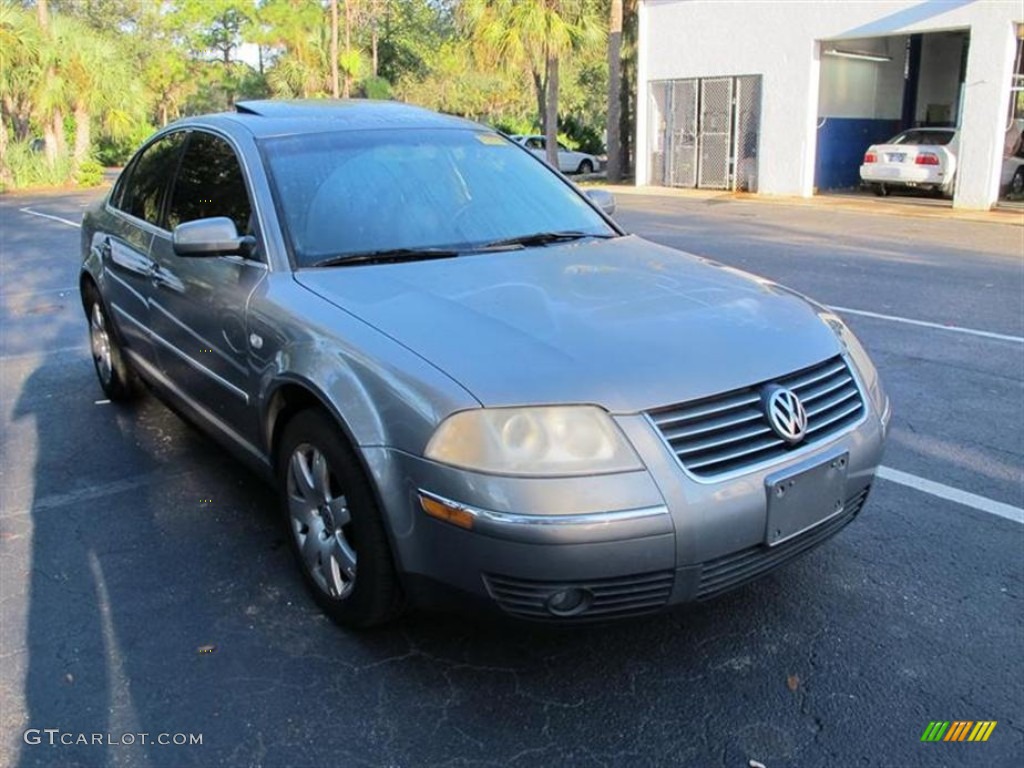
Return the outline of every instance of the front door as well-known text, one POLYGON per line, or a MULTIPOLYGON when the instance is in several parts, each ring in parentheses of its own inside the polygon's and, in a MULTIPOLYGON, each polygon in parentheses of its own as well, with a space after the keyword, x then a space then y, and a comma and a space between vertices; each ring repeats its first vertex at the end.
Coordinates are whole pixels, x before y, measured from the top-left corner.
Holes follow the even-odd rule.
MULTIPOLYGON (((155 236, 151 252, 155 267, 151 314, 158 356, 163 372, 189 399, 250 444, 257 445, 257 418, 251 405, 253 375, 249 363, 249 338, 246 315, 248 298, 267 273, 260 245, 247 257, 233 255, 186 257, 175 255, 169 232, 155 236)), ((203 218, 222 216, 233 219, 240 234, 258 235, 241 165, 233 148, 223 137, 194 129, 189 137, 167 207, 167 230, 172 231, 179 224, 203 218)))

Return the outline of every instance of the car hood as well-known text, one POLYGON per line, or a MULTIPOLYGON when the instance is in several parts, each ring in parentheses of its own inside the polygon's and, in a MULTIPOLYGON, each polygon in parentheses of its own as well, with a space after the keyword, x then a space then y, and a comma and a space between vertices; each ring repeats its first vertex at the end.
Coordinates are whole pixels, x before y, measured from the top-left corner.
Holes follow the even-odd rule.
POLYGON ((839 340, 804 298, 767 280, 631 236, 419 262, 302 270, 295 275, 300 284, 396 340, 451 376, 486 406, 593 402, 617 413, 635 412, 719 393, 776 377, 816 363, 839 352, 839 340))

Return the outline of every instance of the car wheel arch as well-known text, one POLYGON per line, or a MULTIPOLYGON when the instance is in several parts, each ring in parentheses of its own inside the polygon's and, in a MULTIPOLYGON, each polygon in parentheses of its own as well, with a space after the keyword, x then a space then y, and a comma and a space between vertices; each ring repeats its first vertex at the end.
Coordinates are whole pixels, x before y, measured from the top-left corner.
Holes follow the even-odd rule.
POLYGON ((288 421, 303 410, 314 408, 322 410, 330 415, 351 447, 358 451, 358 442, 343 416, 330 404, 330 400, 314 385, 307 380, 296 377, 287 377, 280 380, 267 393, 263 410, 263 439, 270 458, 274 461, 279 445, 281 436, 288 421))
POLYGON ((401 565, 401 554, 383 498, 377 483, 377 478, 345 418, 330 404, 330 400, 311 382, 300 377, 290 376, 279 380, 274 388, 269 391, 264 409, 263 427, 268 454, 272 468, 271 475, 276 483, 278 471, 278 452, 286 426, 294 417, 307 410, 318 410, 329 416, 343 440, 347 442, 357 460, 359 468, 367 479, 383 521, 394 560, 398 568, 399 581, 404 582, 404 571, 401 565))

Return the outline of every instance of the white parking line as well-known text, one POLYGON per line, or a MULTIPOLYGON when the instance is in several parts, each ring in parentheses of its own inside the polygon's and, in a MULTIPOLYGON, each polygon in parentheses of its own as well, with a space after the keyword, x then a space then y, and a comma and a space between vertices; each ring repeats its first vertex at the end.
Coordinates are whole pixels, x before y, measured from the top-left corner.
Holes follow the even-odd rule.
POLYGON ((881 314, 868 311, 835 306, 828 307, 839 312, 902 323, 921 327, 925 327, 988 338, 1019 343, 1024 343, 1024 337, 1015 336, 962 327, 881 314))
POLYGON ((88 353, 91 351, 89 346, 77 345, 57 348, 5 355, 0 356, 0 364, 46 356, 58 355, 73 352, 79 352, 88 353))
POLYGON ((885 466, 880 466, 877 472, 878 477, 931 495, 1020 523, 1024 523, 1024 509, 961 490, 885 466))
POLYGON ((32 210, 28 207, 19 209, 22 212, 31 215, 48 219, 77 228, 81 228, 81 224, 61 217, 32 210))

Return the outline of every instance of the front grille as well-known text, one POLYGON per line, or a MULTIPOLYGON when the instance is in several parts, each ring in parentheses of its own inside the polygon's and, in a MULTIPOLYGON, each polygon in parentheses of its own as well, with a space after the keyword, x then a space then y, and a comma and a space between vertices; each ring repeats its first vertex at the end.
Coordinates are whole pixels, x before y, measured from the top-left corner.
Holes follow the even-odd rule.
POLYGON ((490 593, 502 609, 511 614, 532 619, 556 619, 560 620, 607 619, 651 612, 665 605, 672 590, 674 579, 673 570, 604 579, 555 582, 529 580, 484 573, 484 579, 490 593), (572 588, 588 590, 593 596, 587 609, 570 617, 558 617, 547 610, 546 603, 555 592, 572 588))
POLYGON ((794 450, 826 440, 857 422, 863 415, 864 407, 859 389, 843 358, 838 356, 822 363, 781 378, 709 398, 669 407, 648 414, 685 469, 698 477, 711 477, 782 457, 794 450), (798 395, 807 412, 808 426, 804 440, 796 446, 791 446, 775 434, 770 427, 761 405, 761 388, 772 383, 786 387, 798 395))
POLYGON ((871 487, 866 487, 846 502, 843 511, 819 525, 774 547, 759 545, 703 563, 697 595, 698 600, 708 599, 752 581, 781 565, 808 551, 832 536, 854 519, 863 506, 871 487))

